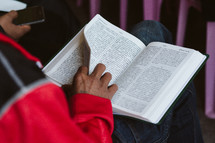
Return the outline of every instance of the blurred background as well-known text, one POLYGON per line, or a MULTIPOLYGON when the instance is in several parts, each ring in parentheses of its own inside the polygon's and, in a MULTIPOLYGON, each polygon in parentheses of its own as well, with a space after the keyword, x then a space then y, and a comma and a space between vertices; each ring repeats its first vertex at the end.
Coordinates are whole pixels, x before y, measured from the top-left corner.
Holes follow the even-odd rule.
MULTIPOLYGON (((211 5, 203 8, 204 4, 200 1, 196 0, 148 0, 156 3, 160 3, 160 11, 158 6, 154 7, 154 9, 159 14, 152 16, 152 18, 156 18, 170 30, 172 34, 175 44, 180 45, 198 50, 203 53, 206 53, 207 33, 207 21, 213 21, 215 16, 215 12, 211 11, 206 11, 205 13, 205 8, 211 8, 211 5), (182 21, 181 29, 185 31, 183 36, 183 31, 177 31, 179 25, 178 22, 182 21), (182 11, 182 15, 179 21, 179 12, 182 11), (182 2, 184 2, 184 6, 180 8, 180 3, 182 6, 182 2), (179 36, 183 37, 180 40, 179 36), (179 34, 177 33, 182 32, 179 34)), ((150 14, 150 9, 153 9, 152 5, 148 7, 149 11, 144 11, 144 7, 143 0, 124 0, 128 2, 126 7, 125 2, 123 6, 123 0, 104 0, 100 0, 100 2, 95 0, 66 0, 77 19, 81 23, 81 27, 85 25, 92 17, 95 13, 99 13, 106 19, 112 23, 128 31, 135 24, 141 21, 146 18, 146 15, 144 19, 144 12, 150 14), (122 18, 120 23, 122 16, 123 9, 124 7, 124 18, 126 14, 127 20, 126 24, 122 25, 122 18), (98 2, 96 6, 95 5, 90 5, 90 1, 98 2)), ((201 127, 202 127, 203 136, 205 143, 215 143, 215 119, 208 118, 205 114, 205 70, 205 66, 198 74, 194 80, 196 86, 197 92, 197 104, 201 127)), ((215 31, 215 27, 214 27, 209 31, 215 31)), ((215 41, 215 37, 212 36, 211 39, 215 41)), ((215 100, 215 98, 211 98, 211 100, 215 100)), ((145 6, 145 10, 148 8, 145 6)), ((210 45, 214 46, 215 49, 215 45, 210 45)), ((150 19, 150 17, 147 18, 150 19)))

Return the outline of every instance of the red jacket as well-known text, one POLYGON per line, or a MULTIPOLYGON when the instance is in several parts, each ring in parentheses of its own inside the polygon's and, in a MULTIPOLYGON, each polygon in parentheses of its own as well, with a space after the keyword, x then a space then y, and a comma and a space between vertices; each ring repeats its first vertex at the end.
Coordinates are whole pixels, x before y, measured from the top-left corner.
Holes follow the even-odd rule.
POLYGON ((1 34, 0 35, 0 110, 0 143, 74 143, 92 143, 90 142, 107 143, 112 142, 111 136, 113 129, 113 120, 112 109, 110 100, 87 94, 80 94, 74 95, 71 99, 71 105, 69 105, 62 89, 47 80, 44 76, 40 69, 36 66, 35 62, 39 63, 38 59, 32 56, 14 41, 1 34))

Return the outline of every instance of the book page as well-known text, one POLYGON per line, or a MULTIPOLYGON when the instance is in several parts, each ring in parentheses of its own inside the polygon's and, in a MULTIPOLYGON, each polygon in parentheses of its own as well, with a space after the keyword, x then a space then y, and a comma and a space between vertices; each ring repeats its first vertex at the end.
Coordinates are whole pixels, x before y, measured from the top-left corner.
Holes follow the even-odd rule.
POLYGON ((139 115, 150 114, 154 112, 156 115, 154 103, 163 104, 159 101, 171 100, 169 102, 173 102, 176 97, 178 93, 168 91, 172 90, 176 91, 186 85, 186 80, 190 77, 191 78, 194 70, 198 65, 206 56, 195 57, 195 59, 192 59, 192 55, 196 52, 194 50, 157 42, 154 42, 147 46, 125 73, 119 78, 116 83, 119 87, 119 89, 112 99, 113 108, 119 110, 119 109, 128 111, 139 115), (181 86, 175 87, 178 89, 174 89, 177 80, 181 79, 181 82, 176 84, 181 86), (192 63, 193 67, 189 67, 190 62, 194 61, 196 63, 192 63), (184 78, 180 74, 188 76, 184 78), (183 74, 186 70, 188 75, 183 74), (170 100, 171 93, 173 95, 170 100))
POLYGON ((110 83, 110 84, 114 83, 119 76, 125 71, 137 56, 144 48, 145 46, 140 40, 128 33, 110 23, 104 19, 99 15, 96 15, 90 23, 88 23, 86 27, 84 32, 85 38, 91 50, 90 64, 89 73, 91 73, 96 65, 99 63, 103 63, 106 67, 106 71, 104 72, 110 72, 112 75, 112 79, 110 83))
POLYGON ((83 55, 83 49, 85 45, 83 32, 83 28, 64 48, 49 62, 49 64, 44 67, 43 71, 47 77, 51 79, 54 82, 61 85, 63 84, 67 84, 72 83, 73 78, 78 68, 84 64, 83 55))

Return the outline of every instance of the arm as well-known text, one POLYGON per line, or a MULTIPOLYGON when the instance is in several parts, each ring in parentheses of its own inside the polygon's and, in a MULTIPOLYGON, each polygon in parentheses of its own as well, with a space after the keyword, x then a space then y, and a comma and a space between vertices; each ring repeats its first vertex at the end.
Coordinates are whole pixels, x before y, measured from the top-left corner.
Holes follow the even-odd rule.
POLYGON ((2 32, 7 35, 13 39, 17 41, 25 34, 30 31, 31 27, 28 25, 23 25, 21 26, 13 24, 13 20, 18 16, 18 13, 16 11, 12 11, 2 16, 0 16, 0 22, 1 32, 2 32))
MULTIPOLYGON (((100 79, 102 72, 100 68, 96 71, 94 75, 87 75, 84 69, 84 76, 80 70, 76 76, 76 80, 70 89, 75 89, 74 95, 71 99, 73 103, 72 108, 73 113, 71 117, 65 95, 62 89, 46 80, 40 70, 35 66, 35 62, 27 60, 26 56, 16 49, 11 46, 10 43, 0 43, 0 51, 2 55, 0 61, 0 78, 4 80, 0 80, 0 96, 1 100, 0 105, 0 141, 11 143, 9 142, 25 143, 29 142, 33 143, 54 142, 82 142, 86 143, 95 142, 111 142, 111 135, 113 128, 113 119, 110 100, 98 96, 110 97, 114 94, 117 87, 113 85, 111 89, 107 87, 107 83, 110 79, 110 76, 104 76, 100 79), (7 69, 8 66, 12 68, 15 74, 10 74, 7 69), (104 90, 104 94, 100 95, 95 93, 102 93, 101 90, 104 90), (80 85, 80 81, 84 81, 84 83, 80 85), (85 77, 86 78, 79 78, 81 75, 85 77), (88 81, 92 81, 94 82, 89 84, 88 81), (96 96, 90 95, 93 92, 96 96)), ((0 34, 0 40, 6 37, 0 34)))
POLYGON ((88 71, 87 67, 81 67, 76 74, 73 82, 73 86, 67 88, 67 93, 70 95, 75 95, 70 98, 71 104, 71 110, 72 118, 81 129, 85 133, 91 138, 95 138, 101 142, 111 142, 111 136, 113 129, 113 124, 112 109, 109 98, 110 100, 116 91, 118 87, 115 85, 108 87, 108 85, 111 79, 111 73, 105 73, 102 77, 102 74, 105 70, 105 66, 102 64, 98 64, 95 68, 91 75, 87 75, 88 71), (96 134, 91 131, 96 131, 96 134), (92 94, 90 96, 87 94, 92 94), (80 95, 75 94, 79 93, 80 95))

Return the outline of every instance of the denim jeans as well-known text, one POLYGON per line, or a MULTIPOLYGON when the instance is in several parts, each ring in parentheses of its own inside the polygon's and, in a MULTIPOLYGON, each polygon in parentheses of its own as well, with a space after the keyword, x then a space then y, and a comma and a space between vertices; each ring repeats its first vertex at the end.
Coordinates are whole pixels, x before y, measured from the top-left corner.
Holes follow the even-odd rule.
MULTIPOLYGON (((196 109, 196 94, 194 86, 192 82, 191 82, 176 103, 171 109, 162 121, 161 124, 157 125, 127 117, 123 116, 115 115, 114 118, 114 131, 112 137, 114 143, 202 143, 203 141, 199 121, 196 109)), ((153 41, 157 41, 169 43, 172 43, 172 39, 171 34, 163 25, 158 22, 152 21, 143 21, 135 26, 131 31, 131 33, 145 43, 145 45, 153 41)))

